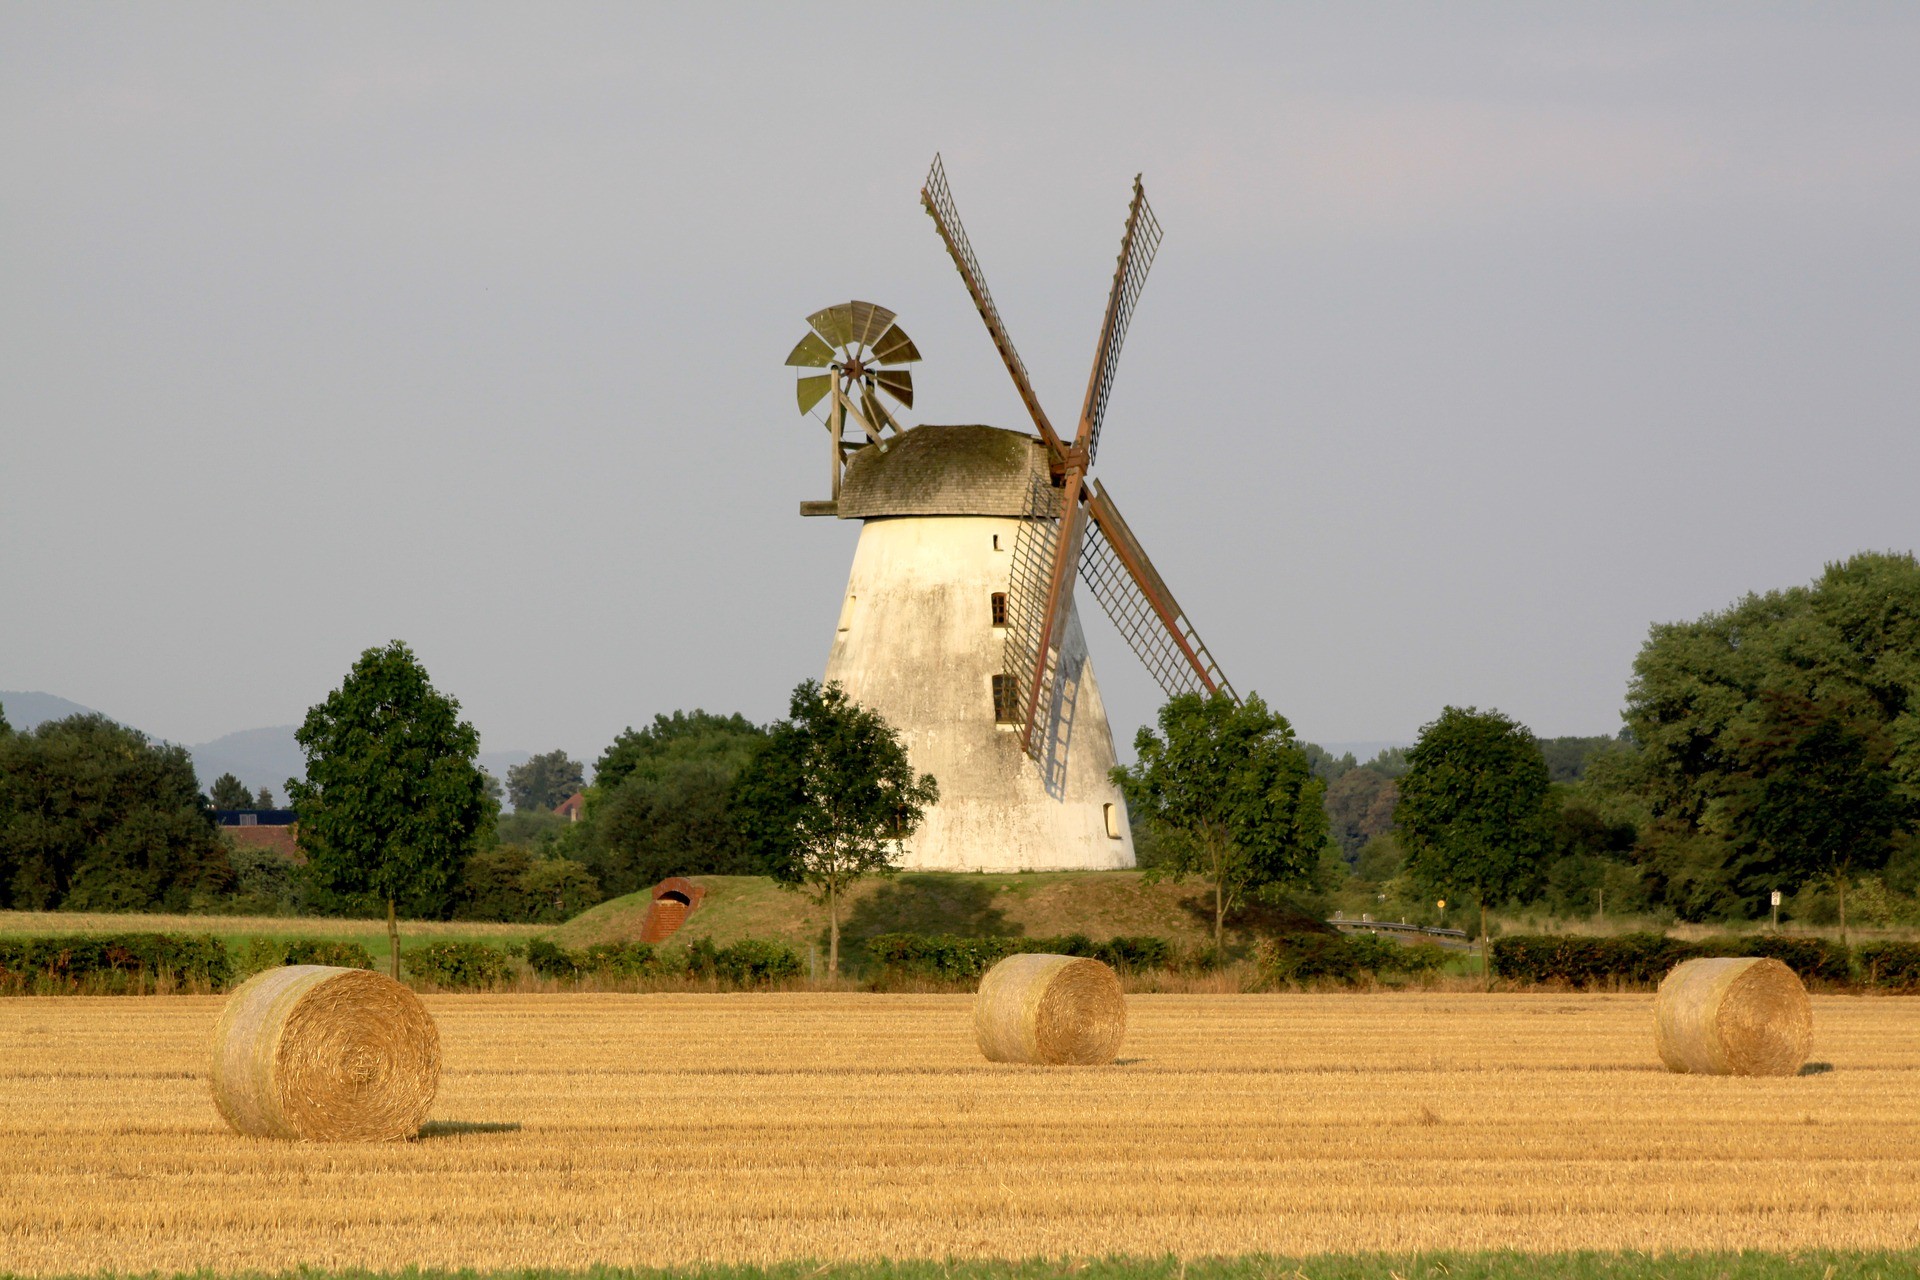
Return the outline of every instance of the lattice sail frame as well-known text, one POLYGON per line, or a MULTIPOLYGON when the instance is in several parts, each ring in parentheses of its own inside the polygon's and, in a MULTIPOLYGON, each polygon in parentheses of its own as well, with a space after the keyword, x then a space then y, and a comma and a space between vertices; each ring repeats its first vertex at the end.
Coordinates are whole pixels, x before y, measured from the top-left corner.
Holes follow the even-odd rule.
POLYGON ((1082 411, 1071 446, 1060 437, 1040 404, 1023 361, 1010 340, 957 211, 941 158, 937 154, 920 195, 1047 449, 1050 475, 1034 477, 1013 551, 1002 674, 1010 682, 1022 749, 1046 771, 1058 734, 1064 690, 1061 672, 1076 576, 1084 573, 1097 600, 1168 696, 1189 692, 1236 694, 1104 490, 1085 481, 1097 450, 1122 346, 1147 275, 1164 236, 1138 174, 1082 411))

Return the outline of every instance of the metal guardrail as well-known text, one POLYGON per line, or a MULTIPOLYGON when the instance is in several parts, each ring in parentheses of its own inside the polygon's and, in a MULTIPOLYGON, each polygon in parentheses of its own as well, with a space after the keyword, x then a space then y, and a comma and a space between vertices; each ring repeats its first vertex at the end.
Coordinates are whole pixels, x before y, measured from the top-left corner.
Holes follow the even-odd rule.
POLYGON ((1375 921, 1367 918, 1353 919, 1337 916, 1325 922, 1343 931, 1360 931, 1385 932, 1400 935, 1417 935, 1462 940, 1467 940, 1467 933, 1460 929, 1413 925, 1403 922, 1375 921))

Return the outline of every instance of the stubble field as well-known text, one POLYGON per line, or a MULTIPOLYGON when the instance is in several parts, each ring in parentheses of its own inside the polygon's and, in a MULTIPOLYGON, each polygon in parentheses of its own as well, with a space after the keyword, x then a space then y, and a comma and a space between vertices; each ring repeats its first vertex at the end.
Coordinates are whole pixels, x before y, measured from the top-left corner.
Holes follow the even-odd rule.
POLYGON ((971 1043, 968 997, 846 994, 430 996, 447 1064, 429 1130, 418 1142, 350 1148, 234 1137, 212 1109, 204 1073, 218 997, 0 1000, 0 1270, 25 1273, 416 1265, 479 1268, 904 1257, 1000 1257, 1460 1250, 1912 1248, 1920 1235, 1920 1000, 1817 997, 1815 1058, 1832 1070, 1782 1081, 1675 1077, 1659 1068, 1650 1044, 1650 996, 1426 995, 1134 996, 1123 1061, 1105 1069, 1042 1069, 985 1064, 971 1043))

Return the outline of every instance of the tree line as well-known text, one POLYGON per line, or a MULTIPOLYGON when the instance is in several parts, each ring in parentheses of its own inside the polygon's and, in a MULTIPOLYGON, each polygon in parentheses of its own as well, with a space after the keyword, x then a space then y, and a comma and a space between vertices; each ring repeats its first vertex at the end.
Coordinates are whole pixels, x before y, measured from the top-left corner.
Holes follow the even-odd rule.
POLYGON ((502 788, 477 763, 479 736, 406 645, 397 641, 364 652, 338 688, 310 710, 294 736, 306 756, 305 778, 287 780, 303 864, 221 838, 214 809, 263 807, 271 801, 225 774, 203 796, 187 752, 90 714, 14 734, 0 709, 0 909, 120 911, 246 911, 386 915, 394 976, 398 977, 400 917, 562 920, 601 899, 680 873, 756 873, 817 892, 829 912, 829 971, 837 969, 839 906, 853 879, 889 867, 939 791, 932 776, 913 774, 897 733, 835 685, 804 681, 793 693, 788 718, 762 728, 740 717, 678 712, 616 739, 601 759, 587 822, 567 822, 544 807, 579 785, 582 771, 559 751, 536 757, 508 773, 518 811, 502 818, 502 788))
MULTIPOLYGON (((1864 553, 1830 566, 1809 586, 1755 594, 1691 622, 1655 625, 1636 659, 1618 738, 1537 742, 1526 728, 1495 712, 1449 708, 1422 732, 1394 786, 1393 814, 1383 827, 1376 809, 1346 828, 1346 866, 1320 885, 1328 900, 1431 922, 1443 887, 1472 884, 1493 905, 1571 916, 1618 912, 1701 922, 1767 918, 1778 890, 1785 917, 1846 926, 1850 907, 1877 923, 1920 922, 1920 565, 1910 553, 1864 553), (1492 874, 1438 873, 1433 850, 1463 843, 1492 874)), ((1356 797, 1380 793, 1385 780, 1348 786, 1356 797)))
MULTIPOLYGON (((1458 924, 1461 905, 1732 920, 1765 916, 1774 889, 1801 918, 1920 916, 1920 567, 1910 554, 1866 553, 1829 567, 1812 585, 1753 595, 1693 622, 1655 625, 1636 662, 1619 736, 1541 740, 1500 712, 1447 707, 1412 746, 1363 763, 1304 744, 1262 700, 1172 699, 1136 741, 1138 764, 1116 772, 1132 811, 1140 862, 1155 874, 1203 877, 1217 924, 1251 897, 1284 892, 1328 909, 1458 924)), ((811 883, 836 906, 850 876, 884 865, 938 785, 912 775, 891 731, 830 686, 801 685, 784 720, 762 727, 739 715, 680 710, 619 734, 592 771, 555 750, 510 771, 506 791, 476 764, 477 736, 402 643, 368 651, 297 733, 310 765, 304 782, 288 781, 307 867, 221 839, 210 809, 268 806, 227 775, 201 796, 187 752, 91 715, 13 733, 0 713, 0 907, 19 909, 257 911, 554 920, 677 874, 763 874, 811 883), (823 830, 808 773, 836 763, 885 776, 848 829, 823 830), (549 812, 577 789, 585 794, 579 822, 549 812), (379 871, 396 849, 413 865, 379 871), (807 862, 804 842, 832 852, 807 862)))

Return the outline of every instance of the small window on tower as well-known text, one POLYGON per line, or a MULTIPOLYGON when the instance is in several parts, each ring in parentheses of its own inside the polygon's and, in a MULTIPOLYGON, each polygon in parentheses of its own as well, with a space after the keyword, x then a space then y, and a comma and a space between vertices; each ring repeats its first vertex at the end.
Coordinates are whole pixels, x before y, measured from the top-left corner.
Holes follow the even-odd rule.
POLYGON ((1007 598, 1005 593, 1001 592, 992 593, 990 598, 991 624, 995 627, 1005 627, 1007 620, 1007 598))
POLYGON ((1114 803, 1104 803, 1103 809, 1105 828, 1108 838, 1117 840, 1121 838, 1117 808, 1114 803))
POLYGON ((996 723, 1005 724, 1017 723, 1017 697, 1015 683, 1012 678, 1004 674, 994 674, 992 678, 992 691, 996 723))
POLYGON ((992 548, 995 552, 1000 550, 1000 538, 998 534, 992 535, 992 548))

